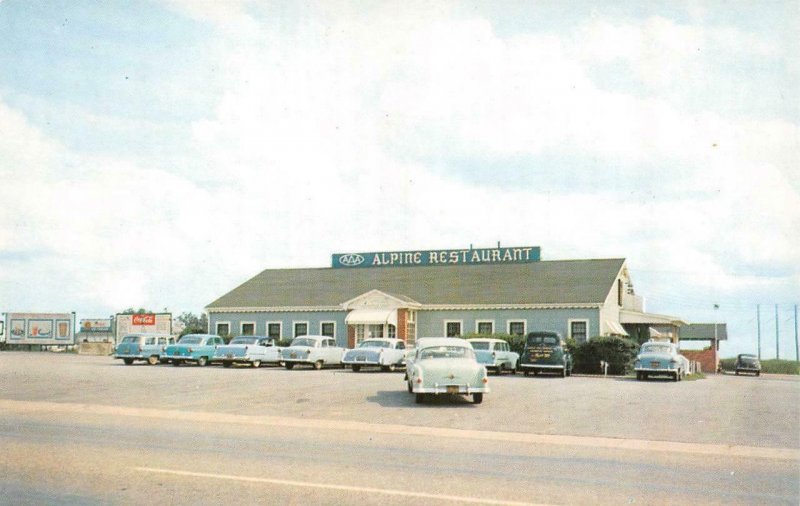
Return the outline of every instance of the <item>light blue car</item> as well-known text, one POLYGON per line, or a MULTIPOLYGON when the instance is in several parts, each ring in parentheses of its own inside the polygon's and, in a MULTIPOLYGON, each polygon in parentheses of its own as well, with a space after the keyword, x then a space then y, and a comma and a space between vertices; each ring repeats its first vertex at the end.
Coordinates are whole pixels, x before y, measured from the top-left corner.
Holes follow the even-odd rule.
POLYGON ((233 338, 227 345, 218 346, 211 361, 213 363, 220 363, 225 367, 230 367, 234 364, 243 364, 258 368, 264 363, 268 363, 279 364, 281 349, 277 346, 275 338, 263 336, 241 336, 233 338))
POLYGON ((675 381, 680 381, 687 373, 687 368, 688 360, 679 353, 677 345, 671 342, 665 341, 649 341, 641 345, 640 351, 634 363, 634 367, 637 380, 645 380, 652 376, 665 375, 670 377, 675 381))
POLYGON ((500 339, 490 338, 475 338, 468 340, 475 351, 476 356, 479 363, 484 365, 487 369, 492 370, 499 375, 506 371, 510 371, 514 375, 517 369, 519 358, 519 354, 511 350, 508 342, 500 339))
POLYGON ((224 344, 224 340, 220 336, 207 334, 187 334, 181 338, 179 342, 166 348, 165 359, 169 360, 174 366, 178 366, 184 363, 196 363, 200 366, 204 366, 208 365, 215 352, 215 348, 224 344))
POLYGON ((146 334, 131 334, 124 336, 121 342, 117 346, 115 350, 114 358, 123 360, 124 364, 130 365, 137 361, 145 361, 151 365, 155 365, 166 360, 161 357, 165 354, 166 347, 175 343, 175 339, 173 336, 164 334, 146 334))
POLYGON ((405 362, 405 344, 402 340, 394 338, 371 338, 360 343, 356 348, 347 350, 342 359, 342 364, 350 366, 353 372, 358 372, 364 367, 378 367, 385 371, 389 371, 393 372, 398 367, 404 366, 405 362))
POLYGON ((474 350, 467 340, 456 338, 425 338, 418 340, 413 360, 409 361, 407 373, 408 392, 415 394, 416 403, 422 403, 428 395, 450 394, 455 395, 471 395, 474 404, 481 404, 484 394, 490 392, 486 368, 477 362, 474 350))

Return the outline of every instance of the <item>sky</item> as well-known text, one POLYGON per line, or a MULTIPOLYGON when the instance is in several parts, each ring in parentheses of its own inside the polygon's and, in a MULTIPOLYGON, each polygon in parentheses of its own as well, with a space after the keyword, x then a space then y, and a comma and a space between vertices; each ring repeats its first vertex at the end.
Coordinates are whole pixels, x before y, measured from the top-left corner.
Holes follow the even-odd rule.
POLYGON ((795 358, 795 307, 800 298, 800 3, 783 1, 670 1, 664 2, 446 1, 142 1, 120 2, 0 0, 0 311, 75 311, 78 318, 102 318, 130 307, 200 314, 206 305, 266 268, 329 267, 332 253, 540 245, 543 260, 626 257, 636 293, 645 297, 648 312, 677 316, 689 322, 728 323, 729 341, 722 344, 722 356, 757 351, 757 305, 761 307, 762 357, 775 357, 777 324, 781 358, 795 358))

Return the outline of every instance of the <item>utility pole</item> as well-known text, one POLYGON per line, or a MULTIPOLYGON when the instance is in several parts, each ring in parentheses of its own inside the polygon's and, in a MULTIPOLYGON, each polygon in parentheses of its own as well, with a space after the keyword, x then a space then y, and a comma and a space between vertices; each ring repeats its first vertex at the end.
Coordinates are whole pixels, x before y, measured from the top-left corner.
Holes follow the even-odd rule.
POLYGON ((776 339, 776 359, 780 361, 779 342, 779 331, 778 310, 778 306, 776 303, 775 308, 775 317, 776 339))
POLYGON ((796 361, 800 363, 800 344, 798 341, 798 307, 796 303, 794 306, 794 311, 795 333, 796 355, 796 361))
POLYGON ((760 361, 761 359, 761 333, 760 310, 760 305, 761 304, 757 305, 757 325, 758 347, 758 357, 760 361))

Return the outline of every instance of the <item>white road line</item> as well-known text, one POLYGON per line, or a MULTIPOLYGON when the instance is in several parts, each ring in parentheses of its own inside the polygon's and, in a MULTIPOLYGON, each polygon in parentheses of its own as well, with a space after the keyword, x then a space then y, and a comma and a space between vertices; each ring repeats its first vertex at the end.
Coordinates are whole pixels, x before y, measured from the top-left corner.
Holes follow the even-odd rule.
POLYGON ((383 424, 341 420, 307 419, 285 417, 244 415, 210 412, 202 412, 85 404, 6 400, 0 399, 0 409, 21 413, 69 413, 79 415, 95 415, 107 417, 123 416, 203 423, 214 423, 340 431, 366 432, 394 435, 468 439, 473 440, 510 442, 518 444, 567 446, 700 455, 746 458, 760 458, 777 460, 800 461, 800 449, 760 447, 738 445, 660 441, 583 436, 554 435, 445 428, 392 424, 383 424))
POLYGON ((135 471, 199 478, 205 478, 276 485, 282 486, 312 488, 369 494, 380 494, 384 495, 448 501, 462 503, 481 504, 503 506, 547 506, 542 504, 472 497, 441 494, 436 494, 393 489, 387 489, 346 485, 295 481, 265 478, 177 470, 143 467, 133 467, 135 471))

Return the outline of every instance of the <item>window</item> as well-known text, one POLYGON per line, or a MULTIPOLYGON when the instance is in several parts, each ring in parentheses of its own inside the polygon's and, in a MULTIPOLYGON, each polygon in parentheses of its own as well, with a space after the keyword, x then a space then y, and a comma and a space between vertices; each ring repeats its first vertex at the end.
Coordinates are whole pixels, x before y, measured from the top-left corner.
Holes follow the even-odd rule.
POLYGON ((395 325, 391 324, 388 324, 388 326, 387 337, 392 338, 396 338, 396 329, 395 325))
POLYGON ((255 323, 251 322, 242 322, 241 325, 241 335, 255 335, 255 323))
POLYGON ((494 321, 480 321, 480 320, 476 322, 476 333, 481 334, 490 335, 494 333, 494 321))
POLYGON ((216 334, 222 336, 226 336, 231 333, 230 332, 230 323, 228 322, 217 322, 216 325, 216 334))
POLYGON ((276 340, 280 340, 282 333, 282 324, 279 322, 267 322, 267 336, 276 340))
POLYGON ((321 335, 331 337, 335 337, 335 322, 321 322, 321 335))
POLYGON ((355 326, 355 330, 356 344, 360 343, 364 340, 365 336, 365 325, 363 324, 358 324, 356 325, 355 326))
POLYGON ((456 337, 461 335, 461 331, 462 323, 461 321, 445 321, 445 333, 446 337, 456 337))
POLYGON ((367 337, 371 338, 375 338, 384 337, 384 326, 381 324, 369 324, 368 327, 368 335, 367 337))
POLYGON ((145 339, 145 345, 155 345, 156 343, 156 338, 154 337, 149 337, 145 339))
POLYGON ((525 335, 526 325, 526 321, 508 321, 508 333, 511 335, 525 335))
POLYGON ((301 336, 308 335, 308 322, 294 322, 294 338, 301 336))
POLYGON ((574 339, 579 343, 586 343, 588 336, 588 320, 569 320, 570 337, 574 339))

